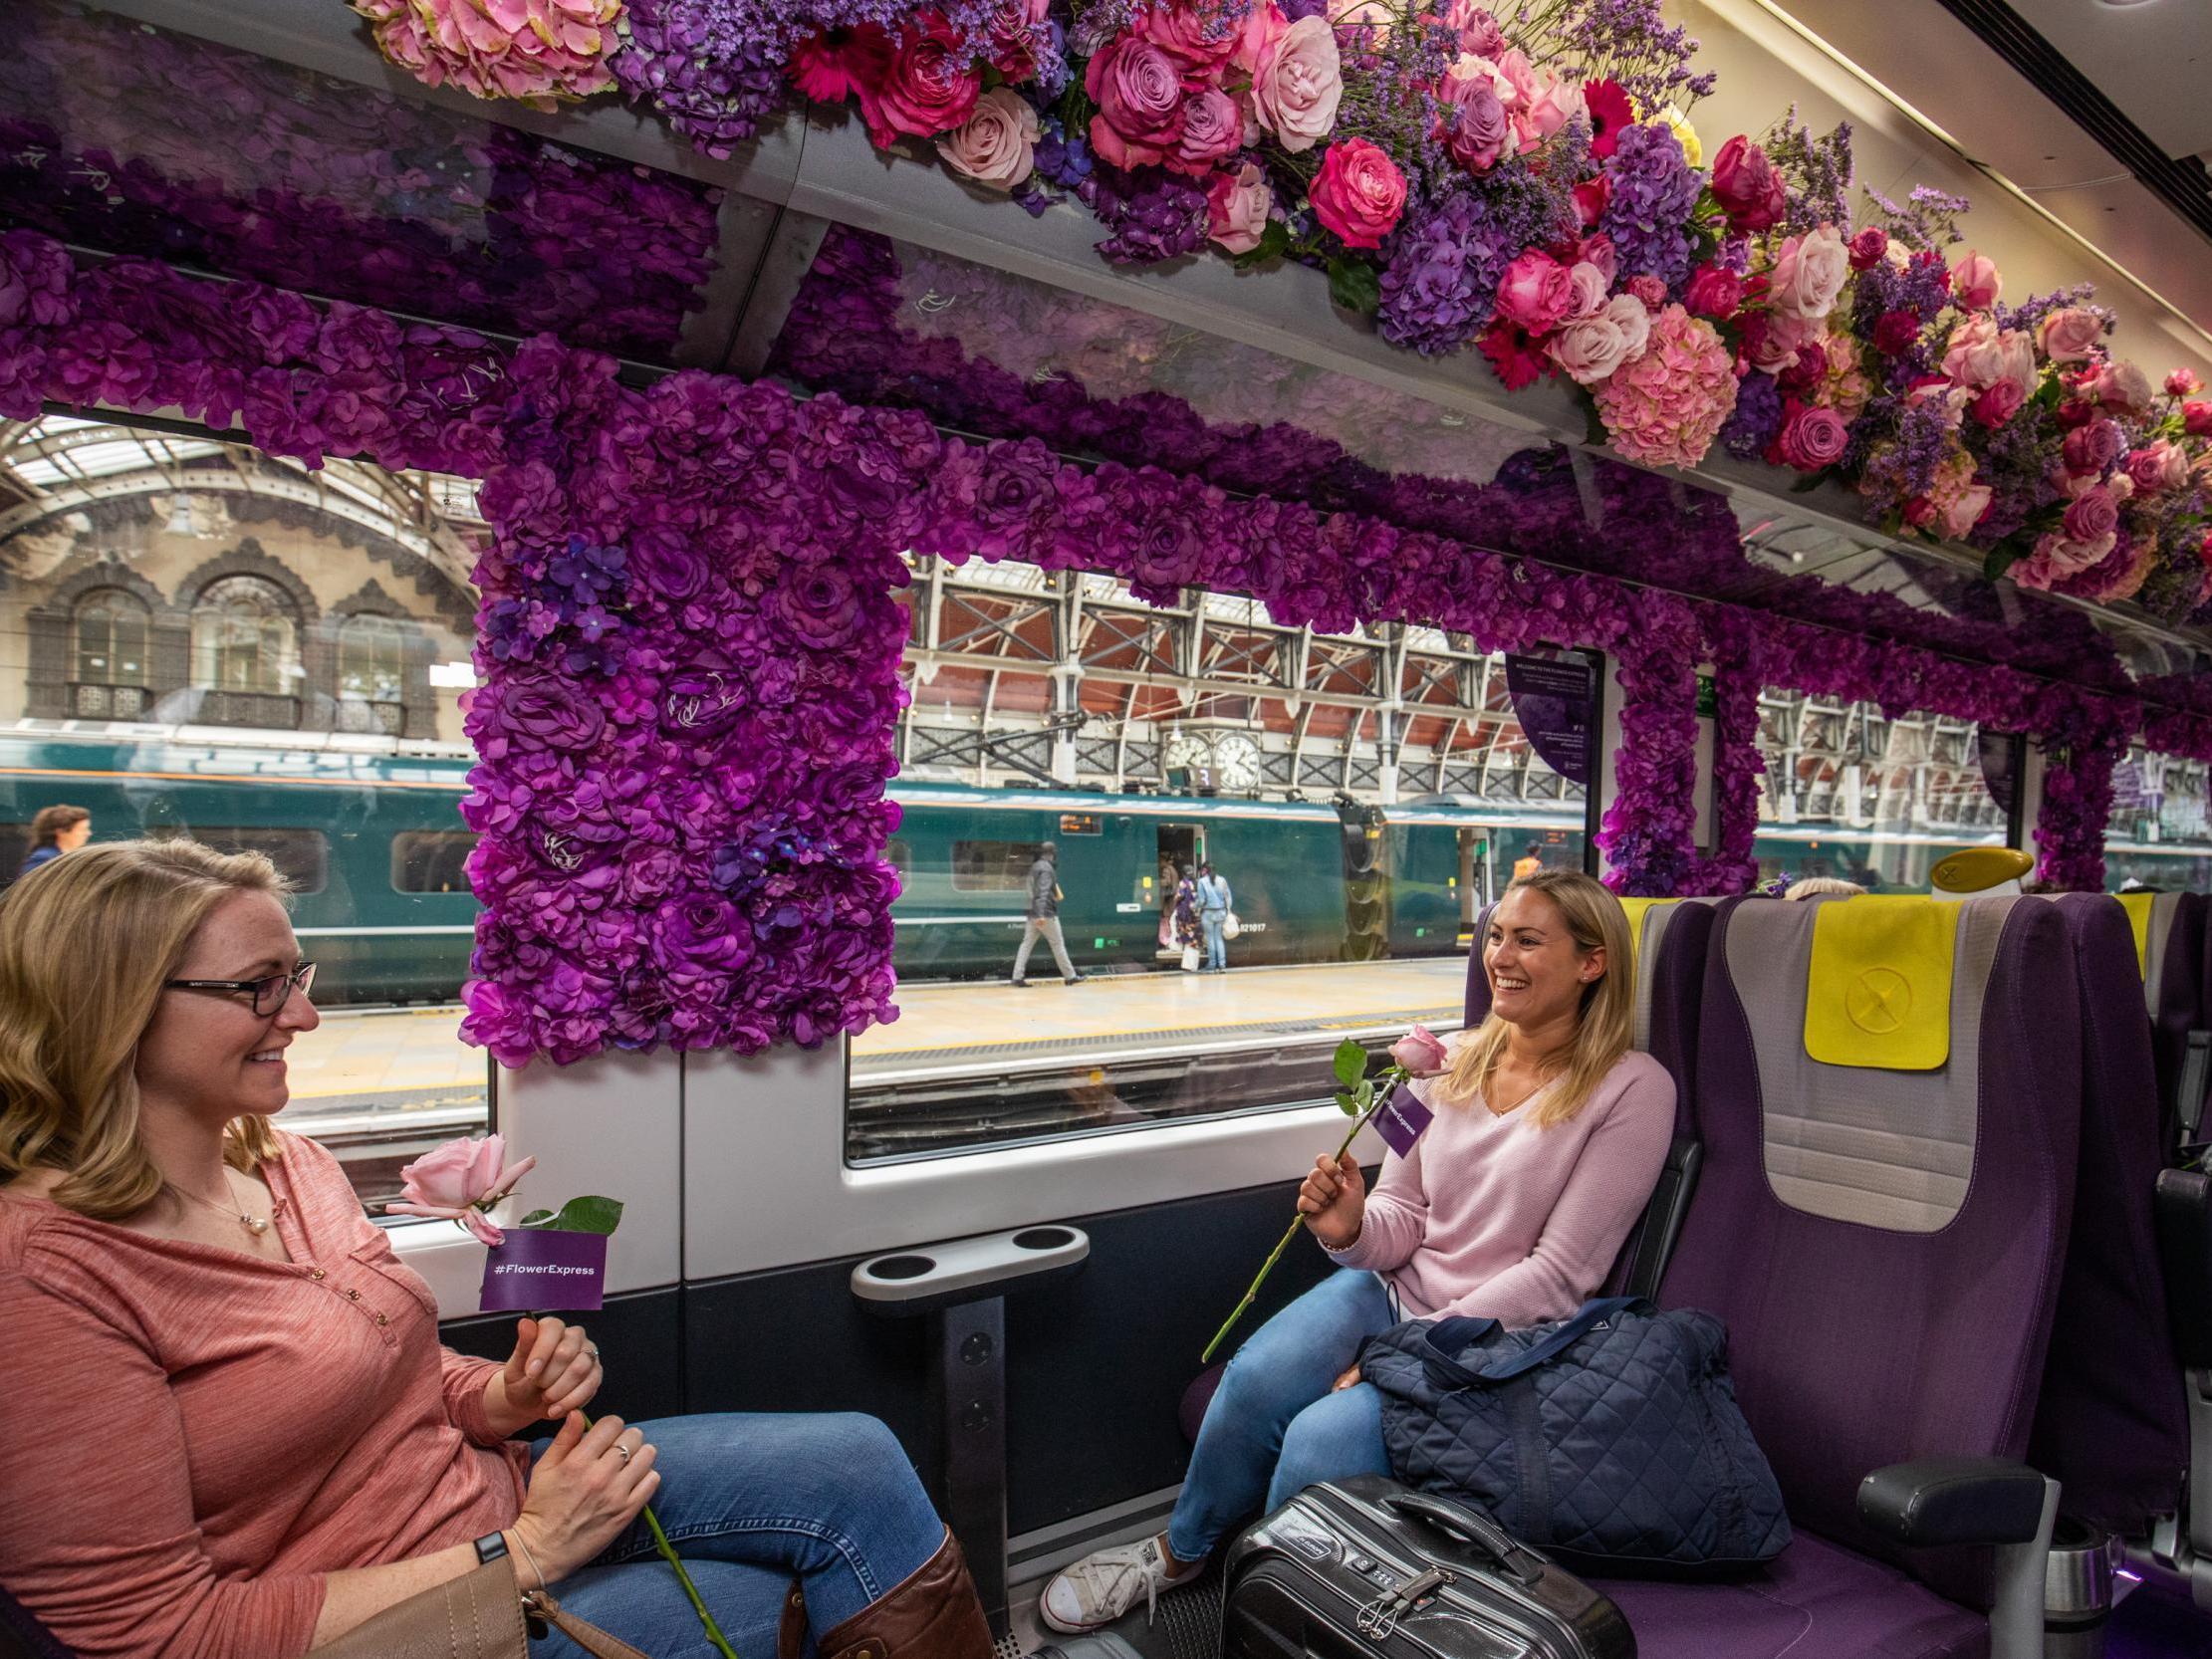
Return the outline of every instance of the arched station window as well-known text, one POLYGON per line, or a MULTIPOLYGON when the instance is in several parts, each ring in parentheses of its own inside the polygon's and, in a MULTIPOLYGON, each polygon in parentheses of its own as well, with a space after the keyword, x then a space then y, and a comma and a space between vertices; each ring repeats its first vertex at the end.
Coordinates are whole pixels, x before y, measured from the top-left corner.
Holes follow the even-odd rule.
POLYGON ((292 601, 279 587, 257 576, 236 576, 220 579, 202 592, 191 612, 192 684, 202 690, 281 695, 295 694, 299 665, 299 627, 292 601))
POLYGON ((342 696, 373 702, 398 703, 402 697, 402 667, 407 624, 390 616, 360 614, 346 618, 340 633, 338 690, 342 696))
POLYGON ((99 589, 82 597, 73 615, 70 711, 76 718, 132 719, 142 715, 146 704, 148 619, 146 605, 134 595, 114 589, 99 589))

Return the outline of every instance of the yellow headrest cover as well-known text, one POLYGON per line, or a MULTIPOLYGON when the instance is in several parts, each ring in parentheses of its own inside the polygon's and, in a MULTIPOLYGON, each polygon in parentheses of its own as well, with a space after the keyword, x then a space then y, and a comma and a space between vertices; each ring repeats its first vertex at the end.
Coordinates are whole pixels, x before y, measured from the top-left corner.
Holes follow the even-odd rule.
POLYGON ((1822 1064, 1878 1069, 1931 1070, 1946 1065, 1958 905, 1914 895, 1873 895, 1819 902, 1815 911, 1804 1042, 1809 1056, 1822 1064))
POLYGON ((2133 936, 2139 974, 2147 978, 2147 959, 2150 919, 2156 895, 2148 891, 2125 893, 2115 895, 2127 914, 2133 936))
POLYGON ((1946 856, 1935 865, 1930 873, 1931 885, 1938 891, 1964 894, 1983 891, 2004 881, 2025 877, 2034 868, 2034 857, 2027 852, 2008 847, 1980 846, 1962 850, 1946 856))
POLYGON ((1653 907, 1678 903, 1677 898, 1623 897, 1619 901, 1625 913, 1631 953, 1631 966, 1635 966, 1640 956, 1641 941, 1648 913, 1653 907))

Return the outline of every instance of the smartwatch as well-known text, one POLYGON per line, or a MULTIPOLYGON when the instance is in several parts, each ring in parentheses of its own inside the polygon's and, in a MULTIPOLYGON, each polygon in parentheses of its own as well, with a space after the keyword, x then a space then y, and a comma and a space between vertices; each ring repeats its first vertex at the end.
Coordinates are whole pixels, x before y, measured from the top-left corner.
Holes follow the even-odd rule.
POLYGON ((487 1564, 505 1556, 509 1553, 503 1532, 495 1532, 474 1540, 474 1546, 479 1565, 487 1564))

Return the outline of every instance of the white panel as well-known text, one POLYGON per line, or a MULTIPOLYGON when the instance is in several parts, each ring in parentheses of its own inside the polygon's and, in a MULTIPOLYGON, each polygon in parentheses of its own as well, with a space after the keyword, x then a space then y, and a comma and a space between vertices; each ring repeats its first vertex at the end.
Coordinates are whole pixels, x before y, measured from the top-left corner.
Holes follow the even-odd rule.
MULTIPOLYGON (((842 1045, 811 1053, 786 1047, 745 1061, 722 1055, 686 1056, 686 1272, 693 1281, 870 1252, 1289 1180, 1341 1140, 1346 1119, 1333 1105, 1162 1126, 854 1170, 844 1163, 845 1058, 842 1045)), ((1369 1132, 1355 1150, 1366 1160, 1380 1159, 1382 1146, 1369 1132)))
MULTIPOLYGON (((610 1242, 607 1290, 612 1294, 675 1284, 681 1276, 682 1072, 679 1056, 670 1055, 607 1055, 560 1068, 542 1061, 521 1071, 494 1068, 494 1122, 506 1137, 511 1157, 534 1156, 540 1161, 524 1181, 521 1202, 500 1211, 502 1221, 585 1194, 609 1195, 626 1205, 622 1223, 610 1242)), ((406 1262, 430 1281, 443 1318, 476 1314, 485 1249, 446 1223, 425 1223, 395 1229, 392 1242, 406 1262)))

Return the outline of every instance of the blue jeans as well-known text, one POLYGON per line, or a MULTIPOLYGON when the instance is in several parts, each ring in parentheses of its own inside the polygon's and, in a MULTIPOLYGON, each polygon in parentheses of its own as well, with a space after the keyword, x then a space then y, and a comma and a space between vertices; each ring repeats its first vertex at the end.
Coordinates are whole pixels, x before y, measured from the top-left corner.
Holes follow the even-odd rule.
MULTIPOLYGON (((939 1549, 946 1533, 901 1447, 883 1423, 862 1414, 692 1414, 641 1423, 663 1479, 652 1509, 725 1636, 742 1656, 773 1655, 785 1600, 795 1577, 803 1584, 811 1632, 818 1638, 899 1584, 939 1549)), ((714 1652, 672 1569, 657 1554, 642 1516, 592 1563, 552 1586, 562 1606, 660 1659, 710 1659, 714 1652)), ((586 1659, 581 1650, 557 1631, 531 1643, 532 1659, 586 1659)), ((534 1460, 550 1442, 533 1443, 534 1460)))
POLYGON ((1223 929, 1227 914, 1225 910, 1208 909, 1201 912, 1201 922, 1205 939, 1206 966, 1215 969, 1225 969, 1225 945, 1223 929))
POLYGON ((1232 1530, 1258 1513, 1271 1512, 1310 1484, 1358 1475, 1391 1473, 1381 1429, 1381 1394, 1369 1383, 1332 1393, 1332 1382, 1352 1364, 1362 1339, 1398 1323, 1384 1282, 1369 1272, 1341 1269, 1272 1317, 1233 1356, 1209 1405, 1167 1533, 1169 1549, 1181 1561, 1198 1561, 1232 1530))

